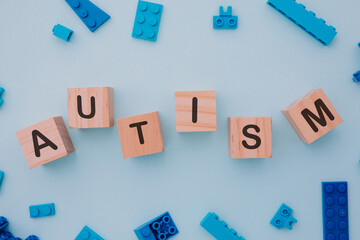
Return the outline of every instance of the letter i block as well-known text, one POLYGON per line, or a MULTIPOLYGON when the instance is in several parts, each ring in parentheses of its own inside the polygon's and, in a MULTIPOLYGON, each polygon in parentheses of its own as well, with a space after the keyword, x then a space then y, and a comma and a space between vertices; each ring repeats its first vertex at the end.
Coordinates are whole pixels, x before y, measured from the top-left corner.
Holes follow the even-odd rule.
POLYGON ((67 155, 75 151, 74 147, 64 122, 61 116, 57 116, 43 121, 16 132, 17 137, 25 156, 28 163, 31 169, 52 161, 67 155))
POLYGON ((212 131, 217 131, 216 108, 216 91, 179 91, 175 93, 175 101, 176 123, 176 132, 189 132, 212 131))
POLYGON ((114 124, 114 116, 113 93, 113 89, 110 87, 90 87, 86 88, 67 88, 68 102, 68 118, 70 128, 99 128, 112 127, 114 124))
POLYGON ((229 154, 231 158, 272 158, 272 121, 271 117, 229 117, 228 120, 228 146, 229 154))
POLYGON ((328 98, 325 94, 322 89, 313 89, 304 96, 300 98, 288 106, 283 109, 282 112, 293 128, 302 141, 309 144, 313 142, 318 139, 337 126, 343 122, 342 118, 341 118, 328 98))
POLYGON ((156 153, 163 152, 165 148, 162 133, 160 119, 157 112, 148 113, 140 115, 117 119, 117 124, 122 148, 123 156, 125 159, 134 157, 156 153))

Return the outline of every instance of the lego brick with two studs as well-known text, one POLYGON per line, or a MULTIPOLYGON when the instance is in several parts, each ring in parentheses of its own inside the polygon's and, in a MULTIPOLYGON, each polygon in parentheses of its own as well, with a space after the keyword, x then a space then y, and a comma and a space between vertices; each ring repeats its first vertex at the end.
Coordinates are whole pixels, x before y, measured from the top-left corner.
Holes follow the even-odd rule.
POLYGON ((213 28, 216 29, 236 29, 238 26, 238 16, 233 16, 232 13, 232 6, 228 6, 226 11, 225 13, 224 8, 225 7, 221 6, 219 8, 219 16, 213 16, 213 28))

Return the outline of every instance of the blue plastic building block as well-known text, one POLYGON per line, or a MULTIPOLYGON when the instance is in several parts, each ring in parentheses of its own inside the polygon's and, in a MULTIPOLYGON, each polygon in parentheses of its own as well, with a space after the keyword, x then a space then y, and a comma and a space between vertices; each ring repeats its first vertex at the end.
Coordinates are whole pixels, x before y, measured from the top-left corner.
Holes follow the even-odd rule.
POLYGON ((219 16, 213 16, 213 28, 216 29, 236 29, 238 26, 238 16, 232 16, 232 6, 228 6, 226 12, 224 12, 224 10, 223 6, 220 6, 219 9, 219 16))
POLYGON ((0 188, 3 180, 4 174, 4 172, 3 171, 0 171, 0 188))
POLYGON ((316 17, 315 13, 307 10, 304 5, 296 3, 296 0, 268 0, 268 4, 278 11, 305 31, 315 38, 323 44, 328 46, 337 34, 336 29, 332 26, 327 25, 325 21, 316 17))
POLYGON ((58 36, 57 37, 62 39, 68 42, 69 42, 73 33, 73 31, 72 30, 65 27, 59 24, 58 24, 54 26, 52 31, 54 36, 58 36))
POLYGON ((348 210, 348 195, 347 182, 322 182, 322 193, 323 215, 323 240, 349 240, 348 210))
POLYGON ((2 215, 0 218, 0 232, 4 231, 7 227, 9 224, 8 220, 4 217, 2 215))
POLYGON ((143 1, 140 0, 138 3, 135 19, 132 35, 132 37, 156 42, 158 33, 161 17, 163 6, 164 5, 143 1))
POLYGON ((353 81, 357 83, 360 82, 360 71, 357 71, 357 72, 353 74, 353 81))
POLYGON ((297 223, 297 221, 293 216, 292 218, 291 214, 293 211, 291 208, 284 204, 282 204, 279 209, 274 216, 270 222, 270 224, 274 226, 279 229, 283 228, 281 227, 286 227, 287 229, 291 230, 293 229, 292 225, 293 223, 297 223))
POLYGON ((110 18, 110 16, 94 4, 88 0, 65 0, 79 17, 88 28, 91 32, 93 32, 105 22, 110 18))
POLYGON ((28 236, 25 240, 39 240, 39 238, 38 237, 34 235, 32 235, 28 236))
POLYGON ((31 218, 35 218, 42 217, 51 216, 55 215, 55 208, 54 203, 51 203, 47 204, 35 205, 29 206, 30 216, 31 218))
MULTIPOLYGON (((23 240, 20 238, 14 237, 14 236, 11 232, 7 231, 6 230, 9 224, 8 220, 4 217, 1 216, 0 219, 0 240, 23 240)), ((24 240, 39 240, 39 238, 38 237, 34 235, 31 235, 24 240)))
POLYGON ((158 217, 151 220, 137 228, 134 231, 139 240, 165 240, 170 238, 177 234, 179 232, 170 215, 168 211, 158 217))
POLYGON ((230 229, 228 228, 228 224, 224 221, 219 219, 219 217, 214 213, 209 212, 201 222, 200 225, 214 237, 215 239, 220 240, 246 240, 242 237, 237 235, 237 233, 234 229, 230 229))
POLYGON ((2 105, 4 101, 3 100, 1 97, 5 90, 4 88, 0 87, 0 107, 2 105))
POLYGON ((75 240, 104 240, 104 239, 91 229, 87 226, 85 226, 81 231, 77 237, 76 236, 75 240))

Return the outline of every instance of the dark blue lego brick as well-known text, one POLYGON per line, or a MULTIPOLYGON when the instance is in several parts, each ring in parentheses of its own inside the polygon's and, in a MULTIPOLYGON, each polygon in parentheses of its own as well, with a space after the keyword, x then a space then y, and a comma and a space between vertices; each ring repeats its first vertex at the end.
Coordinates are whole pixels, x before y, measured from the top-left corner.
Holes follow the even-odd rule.
POLYGON ((282 14, 301 28, 323 44, 328 46, 337 34, 336 29, 332 26, 327 25, 325 21, 316 17, 315 13, 307 10, 304 5, 296 3, 296 0, 268 0, 267 3, 282 14))
POLYGON ((1 232, 5 231, 7 227, 9 224, 8 220, 4 217, 2 215, 0 218, 0 232, 1 232))
POLYGON ((79 17, 88 28, 91 32, 93 32, 105 22, 110 18, 110 16, 94 4, 88 0, 65 0, 79 17))
POLYGON ((164 5, 143 1, 140 0, 138 3, 135 19, 132 35, 132 37, 152 41, 156 42, 157 38, 162 11, 164 5))
POLYGON ((323 215, 323 240, 349 240, 348 205, 348 193, 347 182, 322 182, 322 193, 323 215))
POLYGON ((353 74, 353 81, 356 82, 360 82, 360 71, 357 71, 357 72, 353 74))
POLYGON ((47 204, 35 205, 29 206, 30 216, 31 218, 35 218, 42 217, 51 216, 55 215, 55 208, 54 203, 51 203, 47 204))
POLYGON ((76 236, 75 240, 93 240, 91 239, 98 240, 104 240, 104 239, 91 229, 87 226, 85 226, 81 231, 77 237, 76 236))
POLYGON ((65 27, 59 24, 58 24, 54 26, 52 32, 53 30, 53 35, 66 41, 69 42, 73 33, 73 31, 72 30, 65 27))
POLYGON ((291 208, 284 204, 282 204, 270 222, 270 224, 271 224, 277 228, 280 229, 283 227, 285 227, 290 230, 294 229, 292 227, 293 222, 294 223, 297 223, 297 220, 293 217, 291 215, 293 211, 291 208))
MULTIPOLYGON (((3 180, 4 174, 4 172, 3 171, 0 171, 0 188, 3 180)), ((1 99, 0 98, 0 100, 1 100, 1 99)))
POLYGON ((2 231, 4 232, 0 232, 0 239, 3 240, 15 240, 15 238, 13 234, 11 232, 7 231, 2 231))
POLYGON ((236 29, 238 26, 238 16, 232 16, 232 6, 228 6, 226 12, 224 12, 224 10, 223 6, 220 6, 219 9, 219 16, 213 16, 213 28, 216 29, 236 29))
POLYGON ((151 220, 137 228, 134 231, 139 240, 163 240, 168 239, 174 236, 179 232, 170 215, 168 211, 158 217, 151 220))
POLYGON ((25 240, 39 240, 39 238, 38 237, 34 235, 32 235, 28 236, 25 240))

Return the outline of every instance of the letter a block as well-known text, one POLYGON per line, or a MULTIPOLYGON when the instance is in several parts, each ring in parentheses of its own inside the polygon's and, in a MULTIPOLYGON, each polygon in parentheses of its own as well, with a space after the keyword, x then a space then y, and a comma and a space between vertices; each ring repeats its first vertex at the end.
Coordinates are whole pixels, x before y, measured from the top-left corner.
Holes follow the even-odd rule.
POLYGON ((25 156, 30 168, 32 169, 39 166, 57 159, 67 155, 75 151, 74 147, 64 122, 61 116, 57 116, 43 121, 16 132, 17 137, 25 156))
POLYGON ((68 102, 68 120, 70 128, 101 128, 112 127, 114 124, 114 117, 113 94, 113 89, 110 87, 91 87, 87 88, 67 88, 68 102))
POLYGON ((291 125, 302 141, 309 144, 313 142, 318 139, 337 126, 343 122, 342 118, 341 118, 328 98, 325 94, 322 89, 313 89, 304 96, 300 98, 288 106, 283 109, 282 112, 291 125))
POLYGON ((156 153, 164 151, 164 143, 162 133, 160 120, 157 112, 150 113, 117 119, 117 124, 122 148, 123 156, 125 159, 134 157, 156 153))
POLYGON ((228 146, 229 154, 231 158, 272 158, 272 121, 271 117, 229 117, 228 120, 228 146))
POLYGON ((217 127, 216 112, 216 91, 181 91, 179 92, 175 92, 175 100, 176 122, 176 132, 191 132, 212 131, 216 131, 217 127))

